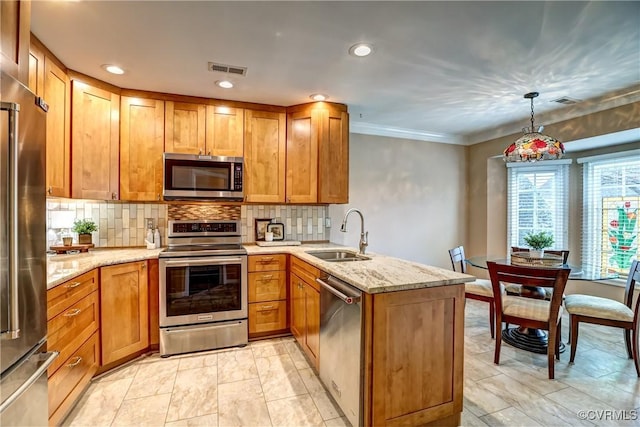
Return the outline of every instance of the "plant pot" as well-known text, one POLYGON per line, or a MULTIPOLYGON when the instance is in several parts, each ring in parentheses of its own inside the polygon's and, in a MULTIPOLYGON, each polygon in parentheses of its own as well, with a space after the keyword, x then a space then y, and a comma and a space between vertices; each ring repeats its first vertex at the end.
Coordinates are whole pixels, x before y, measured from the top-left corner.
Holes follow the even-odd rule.
POLYGON ((531 258, 543 258, 544 254, 544 249, 540 250, 530 250, 529 254, 531 258))
POLYGON ((78 237, 78 243, 81 244, 91 244, 92 242, 92 235, 90 234, 79 234, 78 237))

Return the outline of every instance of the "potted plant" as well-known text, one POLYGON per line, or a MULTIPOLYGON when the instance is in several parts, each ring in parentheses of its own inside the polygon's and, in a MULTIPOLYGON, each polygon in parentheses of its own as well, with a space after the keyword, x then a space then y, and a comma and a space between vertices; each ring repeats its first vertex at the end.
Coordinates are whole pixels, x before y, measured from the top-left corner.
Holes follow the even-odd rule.
POLYGON ((549 232, 543 231, 536 233, 530 233, 525 236, 524 239, 527 245, 531 248, 530 255, 533 258, 542 258, 544 254, 544 249, 552 246, 554 242, 553 235, 549 232))
POLYGON ((77 219, 74 221, 73 230, 74 232, 78 233, 78 244, 92 244, 92 237, 91 233, 98 230, 96 223, 89 219, 77 219))

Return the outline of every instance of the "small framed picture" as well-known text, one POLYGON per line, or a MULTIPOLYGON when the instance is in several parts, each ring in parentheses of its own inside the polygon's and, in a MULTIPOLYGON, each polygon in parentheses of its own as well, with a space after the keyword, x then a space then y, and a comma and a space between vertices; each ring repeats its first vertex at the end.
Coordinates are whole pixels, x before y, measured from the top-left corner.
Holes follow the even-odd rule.
POLYGON ((255 219, 255 240, 258 241, 264 241, 265 239, 265 233, 267 230, 267 226, 271 223, 271 219, 255 219))
POLYGON ((266 231, 274 233, 273 234, 273 240, 275 241, 279 241, 284 240, 284 224, 280 223, 271 223, 267 225, 267 227, 266 231))

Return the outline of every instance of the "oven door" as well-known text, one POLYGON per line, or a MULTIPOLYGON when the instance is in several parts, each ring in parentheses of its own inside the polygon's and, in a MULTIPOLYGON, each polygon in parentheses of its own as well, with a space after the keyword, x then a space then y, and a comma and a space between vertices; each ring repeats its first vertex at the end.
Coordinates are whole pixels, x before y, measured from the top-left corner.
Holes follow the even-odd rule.
POLYGON ((222 256, 183 258, 172 258, 160 259, 159 263, 160 287, 160 326, 162 327, 203 323, 247 318, 247 258, 245 254, 241 256, 222 256))

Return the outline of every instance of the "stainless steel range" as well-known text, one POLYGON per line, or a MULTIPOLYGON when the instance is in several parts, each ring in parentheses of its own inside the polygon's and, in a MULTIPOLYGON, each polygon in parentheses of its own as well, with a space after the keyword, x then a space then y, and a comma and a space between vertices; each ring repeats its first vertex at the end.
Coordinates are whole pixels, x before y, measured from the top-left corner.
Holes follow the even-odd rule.
POLYGON ((248 344, 247 307, 247 254, 241 243, 241 221, 177 221, 170 221, 167 239, 168 248, 159 254, 160 310, 160 352, 161 356, 227 347, 244 345, 248 344))

